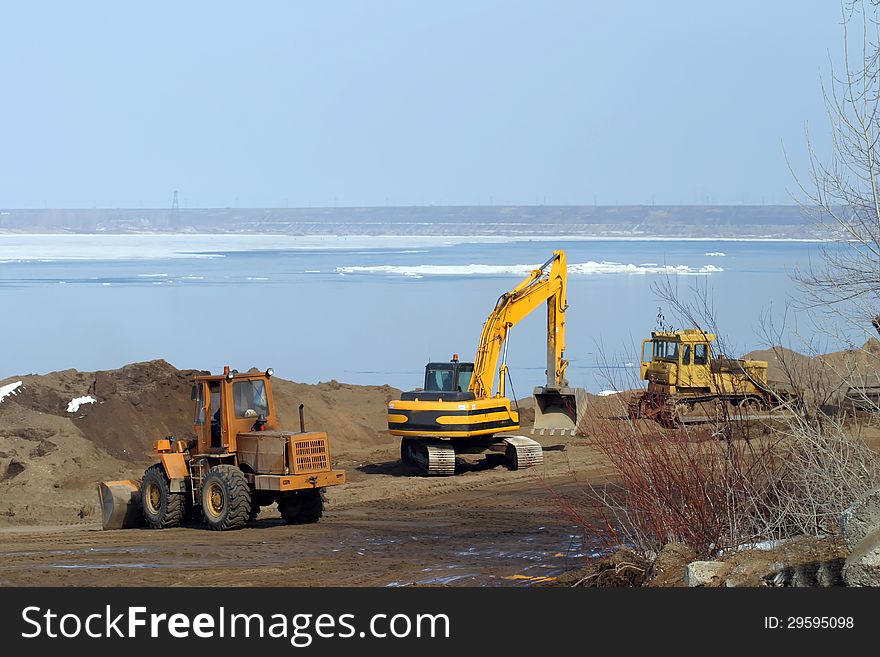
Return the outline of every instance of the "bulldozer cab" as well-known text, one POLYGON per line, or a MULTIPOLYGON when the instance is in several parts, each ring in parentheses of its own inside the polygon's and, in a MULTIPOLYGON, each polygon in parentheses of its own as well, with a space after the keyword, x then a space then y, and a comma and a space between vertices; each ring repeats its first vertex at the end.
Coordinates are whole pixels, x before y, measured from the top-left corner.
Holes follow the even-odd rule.
POLYGON ((642 344, 641 378, 650 382, 686 388, 707 388, 711 386, 711 344, 716 337, 697 328, 673 332, 653 332, 650 340, 644 340, 642 344))
POLYGON ((196 377, 192 396, 194 403, 194 428, 198 442, 198 451, 205 454, 232 453, 237 451, 236 437, 241 433, 277 429, 277 421, 271 390, 270 372, 241 374, 226 369, 223 375, 196 377))

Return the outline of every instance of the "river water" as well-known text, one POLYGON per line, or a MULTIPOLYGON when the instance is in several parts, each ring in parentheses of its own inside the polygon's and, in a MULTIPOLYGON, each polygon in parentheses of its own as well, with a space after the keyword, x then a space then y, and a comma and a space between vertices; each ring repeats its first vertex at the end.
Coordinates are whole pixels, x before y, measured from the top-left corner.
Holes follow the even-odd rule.
MULTIPOLYGON (((741 353, 764 346, 756 328, 768 310, 780 319, 787 303, 799 296, 790 274, 820 256, 817 243, 766 241, 599 240, 530 238, 372 237, 293 237, 238 235, 35 236, 0 235, 0 355, 0 378, 71 368, 83 370, 108 369, 139 360, 163 358, 178 367, 218 370, 226 363, 237 369, 273 367, 279 376, 303 382, 330 380, 411 388, 420 385, 425 362, 460 355, 462 360, 472 360, 482 324, 499 295, 517 285, 531 267, 545 262, 556 248, 566 250, 569 266, 567 349, 570 382, 598 392, 609 387, 603 362, 624 373, 638 362, 639 342, 655 328, 659 309, 676 329, 685 327, 658 298, 654 287, 668 279, 685 299, 705 289, 730 350, 741 353)), ((537 310, 511 331, 508 359, 516 396, 524 397, 543 380, 545 365, 545 315, 537 310)))

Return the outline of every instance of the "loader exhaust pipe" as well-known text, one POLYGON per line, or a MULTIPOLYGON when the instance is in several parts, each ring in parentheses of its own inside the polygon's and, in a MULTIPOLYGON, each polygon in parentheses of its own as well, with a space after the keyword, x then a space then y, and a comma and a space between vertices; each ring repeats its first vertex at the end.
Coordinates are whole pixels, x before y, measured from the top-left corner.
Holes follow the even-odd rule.
POLYGON ((302 402, 299 406, 300 433, 305 433, 304 412, 304 405, 302 402))

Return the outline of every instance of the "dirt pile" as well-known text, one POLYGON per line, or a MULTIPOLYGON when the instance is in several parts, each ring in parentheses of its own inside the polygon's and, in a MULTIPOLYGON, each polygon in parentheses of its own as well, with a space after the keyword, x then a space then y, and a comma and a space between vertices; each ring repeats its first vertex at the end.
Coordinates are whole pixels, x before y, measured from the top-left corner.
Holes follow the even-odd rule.
POLYGON ((304 403, 305 430, 322 430, 328 433, 332 442, 331 446, 335 453, 346 453, 394 441, 387 431, 387 403, 398 396, 400 391, 387 385, 377 386, 364 386, 340 383, 334 380, 313 385, 291 382, 275 377, 273 381, 273 389, 279 418, 283 426, 291 430, 299 430, 299 405, 304 403))
MULTIPOLYGON (((79 522, 98 513, 94 483, 101 479, 136 478, 151 461, 150 452, 154 440, 170 435, 191 437, 193 408, 191 397, 192 380, 199 370, 178 370, 163 360, 131 364, 117 370, 90 372, 68 370, 42 375, 13 377, 0 381, 0 390, 7 390, 0 401, 0 523, 42 523, 79 522)), ((387 433, 385 405, 398 391, 387 386, 354 386, 333 381, 316 385, 299 384, 275 378, 273 384, 278 412, 285 428, 298 429, 298 404, 304 403, 307 428, 328 431, 335 455, 392 441, 387 433)))
POLYGON ((749 352, 744 358, 768 361, 768 380, 775 382, 787 382, 791 379, 821 380, 834 387, 841 385, 844 379, 854 374, 859 376, 880 374, 880 340, 871 338, 859 348, 827 353, 811 357, 782 347, 749 352))

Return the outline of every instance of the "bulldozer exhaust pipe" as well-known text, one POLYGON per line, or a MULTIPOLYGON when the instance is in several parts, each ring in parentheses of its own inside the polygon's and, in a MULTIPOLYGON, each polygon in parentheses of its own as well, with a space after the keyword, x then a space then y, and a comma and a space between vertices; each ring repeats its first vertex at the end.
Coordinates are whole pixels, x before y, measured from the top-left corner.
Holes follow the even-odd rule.
POLYGON ((300 433, 305 433, 304 412, 304 405, 302 402, 299 406, 300 433))
POLYGON ((535 407, 535 416, 532 433, 540 435, 576 435, 586 408, 586 389, 566 387, 556 388, 541 386, 534 389, 535 407))
POLYGON ((132 528, 142 526, 144 523, 138 482, 129 480, 120 481, 98 482, 98 492, 102 515, 102 528, 106 530, 132 528))

